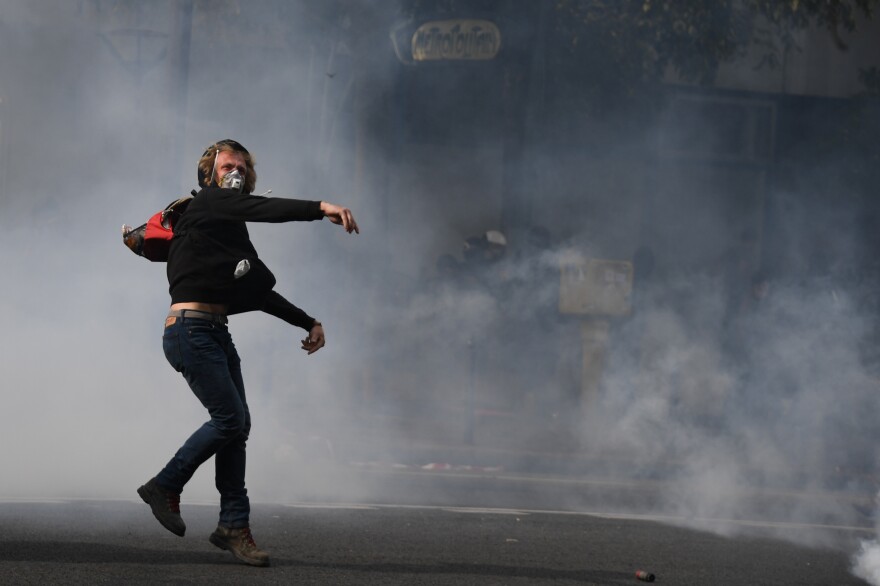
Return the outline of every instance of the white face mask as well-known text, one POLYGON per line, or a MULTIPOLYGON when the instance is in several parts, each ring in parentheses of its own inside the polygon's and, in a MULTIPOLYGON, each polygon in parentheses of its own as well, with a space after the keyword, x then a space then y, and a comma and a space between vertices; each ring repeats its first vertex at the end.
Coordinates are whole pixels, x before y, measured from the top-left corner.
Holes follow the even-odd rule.
POLYGON ((240 193, 242 192, 244 185, 244 176, 236 169, 224 175, 221 181, 221 187, 234 190, 240 193))

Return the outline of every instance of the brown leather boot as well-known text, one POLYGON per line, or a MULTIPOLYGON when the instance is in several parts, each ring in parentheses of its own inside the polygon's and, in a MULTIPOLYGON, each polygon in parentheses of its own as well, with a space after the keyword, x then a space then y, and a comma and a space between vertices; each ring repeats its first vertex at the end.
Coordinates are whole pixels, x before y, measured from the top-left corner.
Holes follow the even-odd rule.
POLYGON ((218 526, 216 530, 211 535, 209 539, 211 543, 220 548, 231 552, 238 559, 247 564, 257 566, 269 566, 269 556, 267 552, 258 549, 248 527, 233 529, 218 526))
POLYGON ((149 504, 156 519, 168 530, 179 536, 184 536, 186 528, 185 524, 180 515, 179 505, 180 501, 180 495, 166 490, 157 484, 155 477, 136 490, 145 503, 149 504))

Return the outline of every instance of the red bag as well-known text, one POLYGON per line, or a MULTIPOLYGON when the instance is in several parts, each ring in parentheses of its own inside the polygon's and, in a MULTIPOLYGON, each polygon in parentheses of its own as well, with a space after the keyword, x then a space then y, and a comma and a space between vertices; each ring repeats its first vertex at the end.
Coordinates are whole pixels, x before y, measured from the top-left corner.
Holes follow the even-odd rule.
POLYGON ((136 254, 154 262, 166 262, 174 233, 173 228, 179 218, 185 211, 193 197, 189 196, 174 201, 163 210, 151 216, 146 223, 134 229, 124 224, 122 229, 123 243, 136 254))

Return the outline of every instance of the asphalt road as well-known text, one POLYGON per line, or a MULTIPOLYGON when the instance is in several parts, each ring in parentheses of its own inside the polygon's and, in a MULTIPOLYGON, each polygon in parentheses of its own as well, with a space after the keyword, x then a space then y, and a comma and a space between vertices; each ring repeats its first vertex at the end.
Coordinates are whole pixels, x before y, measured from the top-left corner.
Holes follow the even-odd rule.
MULTIPOLYGON (((253 568, 239 564, 231 555, 212 546, 207 539, 216 524, 217 505, 182 503, 182 512, 189 527, 185 538, 176 537, 159 526, 143 503, 134 501, 59 500, 55 501, 0 501, 0 584, 304 584, 403 584, 462 585, 555 584, 602 585, 639 584, 634 572, 641 569, 655 574, 657 584, 698 585, 834 585, 865 584, 849 572, 851 553, 866 533, 858 528, 825 527, 829 541, 822 547, 808 547, 761 536, 762 521, 752 521, 750 536, 729 537, 675 525, 672 518, 660 523, 648 516, 442 506, 388 505, 254 504, 251 523, 257 543, 272 554, 271 568, 253 568)), ((793 534, 803 529, 791 526, 793 534)))

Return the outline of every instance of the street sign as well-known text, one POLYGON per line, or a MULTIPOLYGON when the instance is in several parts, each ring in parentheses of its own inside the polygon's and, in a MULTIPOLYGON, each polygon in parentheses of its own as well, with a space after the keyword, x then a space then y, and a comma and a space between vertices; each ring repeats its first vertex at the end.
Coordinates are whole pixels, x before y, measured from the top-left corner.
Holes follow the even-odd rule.
POLYGON ((412 23, 405 23, 392 31, 391 36, 398 58, 403 62, 409 64, 428 61, 483 61, 495 59, 501 49, 501 32, 492 21, 477 19, 451 19, 449 20, 429 21, 420 25, 410 34, 412 23))
POLYGON ((414 61, 449 60, 491 60, 497 55, 501 44, 501 34, 495 24, 486 20, 446 20, 427 22, 418 28, 412 38, 412 53, 414 61))

